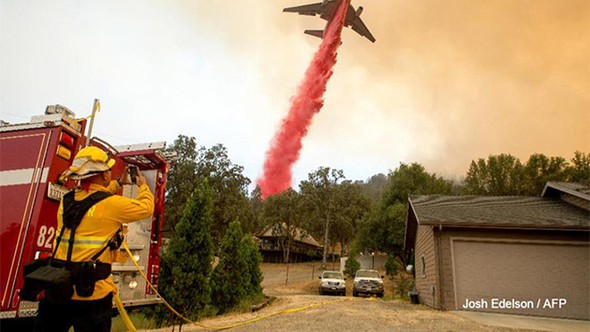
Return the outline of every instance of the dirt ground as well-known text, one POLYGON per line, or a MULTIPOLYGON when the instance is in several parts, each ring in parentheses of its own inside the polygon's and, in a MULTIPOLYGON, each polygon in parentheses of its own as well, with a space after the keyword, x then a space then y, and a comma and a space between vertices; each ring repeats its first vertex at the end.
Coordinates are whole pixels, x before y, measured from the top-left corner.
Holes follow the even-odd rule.
MULTIPOLYGON (((347 280, 347 296, 318 296, 318 277, 321 272, 318 264, 299 263, 289 265, 288 272, 285 264, 263 264, 264 279, 263 284, 265 295, 274 299, 269 305, 255 312, 241 313, 233 313, 200 321, 200 326, 184 325, 181 331, 201 331, 225 328, 230 331, 401 331, 532 331, 497 327, 491 327, 479 324, 450 312, 437 311, 425 306, 412 304, 405 300, 392 299, 390 286, 386 280, 386 295, 384 299, 352 297, 352 280, 347 280)), ((169 328, 149 331, 156 332, 173 331, 169 328)))

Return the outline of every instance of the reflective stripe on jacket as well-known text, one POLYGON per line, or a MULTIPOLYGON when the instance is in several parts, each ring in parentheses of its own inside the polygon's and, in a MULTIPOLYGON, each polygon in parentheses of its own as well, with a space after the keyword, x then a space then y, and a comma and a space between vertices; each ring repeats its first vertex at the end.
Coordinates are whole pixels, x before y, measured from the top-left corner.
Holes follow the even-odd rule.
MULTIPOLYGON (((139 187, 138 196, 134 199, 116 195, 111 196, 97 203, 87 211, 76 230, 72 255, 72 261, 79 262, 88 260, 103 248, 119 229, 122 223, 127 223, 144 220, 152 217, 154 210, 154 198, 147 184, 139 187)), ((91 300, 102 299, 110 293, 116 293, 117 289, 111 275, 107 279, 101 280, 96 283, 93 295, 89 297, 80 297, 74 292, 73 300, 91 300)), ((115 192, 120 188, 116 181, 112 181, 108 187, 95 184, 91 184, 88 192, 78 188, 75 193, 75 201, 81 201, 96 191, 115 192)), ((66 229, 56 254, 56 258, 66 260, 70 235, 70 230, 66 229)), ((108 248, 98 259, 102 262, 112 264, 114 256, 108 248)), ((63 200, 57 213, 58 225, 58 232, 63 227, 63 200)))
MULTIPOLYGON (((89 236, 81 236, 76 234, 74 238, 74 248, 99 249, 95 251, 99 251, 108 244, 110 238, 99 237, 89 236)), ((60 246, 69 247, 69 233, 68 236, 64 236, 61 241, 60 246)))

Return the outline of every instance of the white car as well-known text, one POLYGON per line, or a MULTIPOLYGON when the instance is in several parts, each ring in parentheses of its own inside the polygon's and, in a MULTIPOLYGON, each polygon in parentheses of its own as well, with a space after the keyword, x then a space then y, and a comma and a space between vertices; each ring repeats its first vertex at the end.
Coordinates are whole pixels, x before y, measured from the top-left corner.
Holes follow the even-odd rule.
POLYGON ((336 294, 344 296, 346 295, 346 287, 345 278, 342 272, 336 271, 324 271, 321 276, 319 276, 320 281, 319 288, 319 295, 330 294, 336 294))
POLYGON ((380 272, 373 270, 358 270, 355 275, 353 290, 353 296, 358 296, 359 294, 374 295, 378 297, 383 297, 384 295, 383 276, 378 273, 380 272))

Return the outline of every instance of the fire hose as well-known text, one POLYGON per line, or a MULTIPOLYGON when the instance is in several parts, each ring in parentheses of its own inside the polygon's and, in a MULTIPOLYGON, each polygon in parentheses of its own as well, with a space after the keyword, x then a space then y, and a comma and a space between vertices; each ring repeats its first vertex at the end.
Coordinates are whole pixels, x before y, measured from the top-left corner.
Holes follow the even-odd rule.
MULTIPOLYGON (((278 312, 265 315, 241 322, 224 326, 210 326, 195 322, 183 316, 170 305, 159 293, 149 280, 135 259, 134 259, 132 254, 125 241, 124 241, 122 246, 125 250, 138 271, 152 290, 162 302, 163 305, 176 316, 181 319, 186 323, 200 327, 206 330, 224 330, 253 323, 264 319, 283 314, 293 313, 313 308, 341 302, 344 300, 343 299, 323 302, 284 310, 278 312)), ((118 295, 114 296, 115 303, 123 319, 123 321, 126 326, 131 332, 135 332, 137 331, 126 312, 118 295)))
POLYGON ((115 304, 120 314, 125 325, 130 332, 135 332, 137 331, 126 311, 120 298, 118 294, 117 293, 114 297, 115 304))

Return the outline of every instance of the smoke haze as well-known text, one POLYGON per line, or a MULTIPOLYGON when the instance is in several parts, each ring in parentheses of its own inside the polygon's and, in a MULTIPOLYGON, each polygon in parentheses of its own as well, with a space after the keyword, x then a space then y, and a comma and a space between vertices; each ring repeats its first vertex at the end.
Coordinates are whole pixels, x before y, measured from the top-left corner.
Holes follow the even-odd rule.
MULTIPOLYGON (((326 94, 326 104, 304 143, 302 156, 308 167, 327 166, 341 168, 337 160, 357 161, 359 168, 372 168, 376 173, 396 168, 400 162, 421 162, 430 170, 444 175, 463 176, 471 160, 499 153, 510 153, 524 160, 534 153, 571 158, 575 150, 590 151, 590 47, 589 2, 584 0, 563 1, 543 0, 448 1, 356 0, 351 5, 364 7, 362 18, 378 41, 372 44, 349 29, 344 29, 340 59, 326 94)), ((255 52, 260 44, 272 43, 271 54, 258 58, 261 74, 268 85, 266 89, 277 106, 276 114, 268 115, 274 118, 286 109, 283 99, 293 88, 317 40, 302 33, 304 29, 317 29, 325 23, 321 19, 281 14, 282 8, 308 2, 288 0, 263 4, 255 1, 239 1, 226 23, 234 22, 233 38, 242 39, 236 52, 255 52), (260 17, 244 32, 244 19, 251 23, 252 18, 241 18, 239 13, 250 6, 258 6, 260 17)), ((208 7, 217 7, 217 3, 207 3, 208 7)), ((355 170, 344 169, 348 175, 355 170)))
MULTIPOLYGON (((327 86, 322 111, 316 115, 303 141, 299 159, 293 167, 293 186, 321 166, 343 169, 348 179, 359 180, 397 168, 400 163, 421 162, 429 172, 452 177, 464 177, 471 160, 507 152, 525 161, 533 152, 570 159, 576 150, 590 153, 590 0, 442 0, 352 0, 352 5, 365 7, 361 17, 377 40, 374 44, 345 27, 334 72, 327 86)), ((321 41, 302 32, 306 29, 324 29, 326 20, 282 12, 282 8, 316 2, 320 0, 168 0, 85 1, 1 0, 0 5, 0 40, 5 49, 0 55, 0 118, 9 122, 28 121, 32 115, 37 115, 49 104, 65 104, 80 115, 88 115, 94 98, 101 99, 102 109, 94 132, 116 145, 162 140, 171 142, 180 134, 195 136, 200 145, 224 144, 237 164, 244 165, 245 175, 254 180, 261 176, 266 151, 287 112, 303 76, 321 41)))
POLYGON ((322 41, 308 68, 295 96, 291 100, 291 107, 288 114, 282 121, 281 127, 275 136, 267 153, 262 177, 258 181, 261 191, 261 198, 264 199, 269 196, 280 193, 292 186, 292 166, 299 158, 300 151, 302 146, 301 141, 306 134, 312 122, 314 115, 320 111, 324 103, 323 97, 329 80, 333 73, 333 68, 337 60, 337 51, 341 43, 341 34, 350 0, 342 0, 333 15, 325 29, 322 41))

